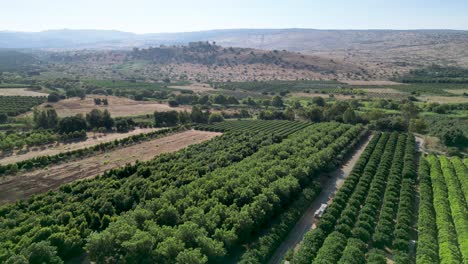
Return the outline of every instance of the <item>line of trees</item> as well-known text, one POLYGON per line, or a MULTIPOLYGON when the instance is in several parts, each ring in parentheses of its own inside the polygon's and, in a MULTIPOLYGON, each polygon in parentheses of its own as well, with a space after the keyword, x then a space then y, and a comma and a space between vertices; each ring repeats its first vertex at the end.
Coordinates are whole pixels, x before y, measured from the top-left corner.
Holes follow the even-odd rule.
POLYGON ((16 148, 21 149, 27 146, 27 147, 38 146, 55 142, 59 139, 58 135, 49 130, 35 130, 35 131, 24 133, 6 133, 0 132, 0 150, 3 152, 9 152, 16 148))
POLYGON ((394 221, 397 213, 398 207, 394 205, 399 204, 400 194, 400 190, 402 178, 402 174, 404 159, 404 151, 406 138, 406 134, 404 139, 398 141, 397 150, 395 153, 395 159, 392 165, 385 189, 383 199, 383 203, 381 208, 374 235, 372 237, 373 245, 378 248, 383 249, 386 247, 391 247, 393 239, 394 221))
MULTIPOLYGON (((305 235, 300 248, 293 256, 292 263, 297 264, 308 263, 315 258, 325 239, 333 230, 336 225, 339 218, 342 213, 346 212, 345 209, 348 205, 348 201, 356 207, 360 207, 362 203, 352 201, 356 199, 354 193, 361 193, 368 188, 369 179, 376 171, 386 143, 390 134, 381 134, 379 133, 374 135, 373 139, 371 140, 342 186, 334 197, 333 201, 317 224, 317 228, 309 232, 305 235)), ((356 212, 359 209, 355 208, 356 212)))
POLYGON ((413 210, 415 201, 416 189, 415 191, 416 168, 416 155, 415 151, 416 147, 415 137, 412 135, 408 135, 407 139, 404 160, 404 165, 402 173, 402 181, 400 195, 396 220, 396 224, 394 228, 393 252, 395 263, 400 264, 400 263, 404 264, 414 262, 410 256, 410 244, 409 242, 411 233, 413 229, 413 225, 412 225, 414 218, 413 210))
POLYGON ((374 175, 370 175, 367 190, 360 193, 353 193, 348 204, 338 220, 336 228, 330 235, 326 237, 322 246, 318 251, 314 261, 318 263, 333 263, 339 261, 347 244, 347 239, 353 237, 361 240, 366 243, 371 238, 374 227, 374 217, 376 217, 382 201, 381 197, 382 190, 385 186, 385 182, 392 163, 398 138, 397 134, 393 133, 387 142, 378 167, 374 175), (340 234, 335 236, 340 237, 340 242, 336 245, 333 243, 327 243, 327 241, 335 241, 333 234, 340 234), (360 208, 355 208, 354 203, 360 202, 360 208))
POLYGON ((199 106, 193 106, 191 112, 189 113, 186 111, 176 112, 178 111, 154 112, 154 119, 155 127, 169 127, 183 124, 196 123, 201 124, 221 122, 225 119, 221 113, 212 113, 208 110, 203 111, 199 106))
POLYGON ((461 185, 457 178, 456 173, 451 162, 447 157, 443 156, 439 156, 439 159, 446 186, 447 186, 448 197, 447 197, 450 203, 451 213, 457 236, 458 244, 461 254, 463 262, 468 262, 468 206, 462 191, 461 185))
POLYGON ((456 173, 456 175, 461 185, 462 189, 465 199, 466 202, 468 202, 468 168, 464 165, 462 160, 458 157, 452 157, 451 160, 452 163, 456 173))
POLYGON ((462 257, 458 245, 457 235, 453 220, 450 204, 448 197, 448 191, 438 158, 431 154, 428 158, 430 166, 430 175, 432 183, 434 205, 436 216, 436 222, 438 230, 438 234, 439 256, 440 262, 447 263, 462 263, 462 257))
POLYGON ((419 164, 418 176, 419 180, 419 191, 420 195, 418 217, 418 240, 416 254, 416 264, 431 264, 439 262, 438 234, 434 207, 433 202, 433 195, 429 164, 425 158, 421 156, 419 164))
POLYGON ((5 174, 14 174, 21 170, 25 170, 43 168, 51 164, 56 164, 62 162, 68 161, 72 159, 81 158, 95 154, 99 152, 111 150, 120 147, 133 144, 144 141, 150 140, 172 132, 176 132, 185 129, 185 127, 176 127, 174 128, 165 129, 143 134, 133 135, 125 138, 114 140, 115 141, 101 143, 90 147, 75 150, 48 156, 41 156, 26 160, 11 164, 4 165, 0 165, 0 175, 5 174))

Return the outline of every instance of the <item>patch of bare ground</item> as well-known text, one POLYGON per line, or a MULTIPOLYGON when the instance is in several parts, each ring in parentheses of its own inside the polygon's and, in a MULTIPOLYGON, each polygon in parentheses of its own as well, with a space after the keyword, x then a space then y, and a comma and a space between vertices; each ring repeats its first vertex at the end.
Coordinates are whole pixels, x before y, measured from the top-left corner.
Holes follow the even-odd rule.
MULTIPOLYGON (((296 92, 289 95, 292 97, 306 97, 311 98, 315 97, 330 98, 329 94, 315 93, 310 93, 296 92)), ((333 94, 333 98, 337 99, 338 100, 347 100, 355 98, 359 98, 361 96, 355 95, 354 97, 351 95, 345 95, 337 94, 333 94)))
POLYGON ((317 220, 314 216, 315 211, 324 203, 330 204, 335 194, 343 184, 345 180, 349 175, 351 171, 370 141, 373 136, 373 134, 364 140, 356 149, 352 155, 345 161, 341 167, 329 173, 322 174, 319 179, 322 189, 321 193, 319 195, 312 203, 277 249, 268 263, 273 264, 279 264, 282 260, 289 249, 298 250, 305 234, 311 229, 315 229, 315 224, 317 220))
POLYGON ((401 85, 402 83, 395 82, 386 80, 343 80, 340 81, 350 85, 374 86, 377 85, 401 85))
POLYGON ((404 92, 395 89, 389 88, 361 88, 358 90, 362 90, 369 93, 376 93, 393 94, 404 94, 404 92))
POLYGON ((468 89, 445 89, 445 91, 453 94, 459 95, 468 94, 468 89))
POLYGON ((216 90, 209 85, 210 84, 198 83, 194 83, 189 85, 183 86, 168 86, 168 88, 180 89, 185 90, 190 90, 196 93, 200 93, 209 92, 214 90, 216 90))
POLYGON ((41 193, 58 188, 62 184, 71 182, 76 180, 94 177, 106 171, 123 165, 129 163, 133 163, 137 160, 142 161, 146 161, 151 159, 160 154, 177 151, 190 145, 203 142, 221 134, 221 133, 190 130, 164 137, 122 148, 106 153, 102 153, 91 157, 49 167, 45 169, 41 169, 25 173, 20 173, 14 176, 8 176, 0 179, 0 205, 29 197, 35 194, 41 193))
POLYGON ((58 143, 52 144, 48 146, 36 147, 31 147, 27 152, 24 150, 15 152, 12 156, 0 156, 0 164, 3 165, 17 162, 33 158, 40 156, 48 156, 55 155, 61 153, 89 147, 102 143, 109 142, 118 139, 120 139, 139 134, 152 132, 160 129, 156 128, 138 128, 134 130, 127 133, 96 133, 88 132, 87 135, 88 136, 87 140, 79 142, 67 143, 58 143))
POLYGON ((147 114, 151 114, 155 111, 169 111, 174 110, 179 111, 190 110, 190 107, 171 107, 167 104, 150 101, 136 101, 128 98, 112 96, 89 95, 83 100, 76 97, 63 100, 56 103, 47 103, 43 105, 50 105, 54 107, 60 117, 71 116, 78 114, 85 114, 89 112, 93 109, 100 109, 102 110, 107 109, 113 117, 142 115, 147 114), (107 98, 109 102, 109 105, 95 105, 94 98, 107 98))
POLYGON ((0 90, 0 96, 28 96, 39 97, 43 97, 48 95, 47 93, 43 93, 30 90, 27 88, 3 88, 1 89, 0 90))
POLYGON ((443 104, 444 103, 468 103, 468 97, 456 96, 420 96, 417 98, 421 101, 428 102, 434 102, 443 104))
POLYGON ((188 80, 194 81, 199 79, 203 82, 212 81, 247 81, 258 80, 258 81, 275 79, 284 80, 311 79, 325 79, 330 78, 328 75, 318 72, 305 69, 291 69, 282 67, 278 65, 257 63, 251 64, 242 64, 227 66, 214 66, 190 63, 179 63, 175 64, 165 64, 158 67, 158 72, 162 73, 170 78, 176 79, 181 75, 187 75, 188 80))

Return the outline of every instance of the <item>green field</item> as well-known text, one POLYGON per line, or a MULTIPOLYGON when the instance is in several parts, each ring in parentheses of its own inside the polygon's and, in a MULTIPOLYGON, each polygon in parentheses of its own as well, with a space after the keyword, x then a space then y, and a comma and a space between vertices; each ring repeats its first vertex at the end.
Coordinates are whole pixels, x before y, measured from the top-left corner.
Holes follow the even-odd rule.
POLYGON ((196 129, 210 131, 217 131, 221 132, 234 131, 245 131, 259 133, 271 133, 283 136, 287 136, 288 135, 304 128, 310 125, 310 123, 295 121, 269 120, 237 120, 235 121, 224 121, 219 123, 200 125, 195 126, 196 129))

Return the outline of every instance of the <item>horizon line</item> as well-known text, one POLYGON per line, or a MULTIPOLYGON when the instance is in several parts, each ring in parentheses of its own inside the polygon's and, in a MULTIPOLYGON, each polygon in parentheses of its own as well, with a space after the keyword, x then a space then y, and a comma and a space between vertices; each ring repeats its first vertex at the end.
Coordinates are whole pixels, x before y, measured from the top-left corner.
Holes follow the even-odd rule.
POLYGON ((288 27, 284 28, 225 28, 211 29, 188 31, 154 32, 138 33, 130 31, 126 31, 117 29, 107 29, 85 28, 64 28, 48 29, 37 31, 28 31, 14 30, 4 29, 0 30, 0 33, 43 33, 53 31, 104 31, 125 33, 137 35, 160 34, 177 34, 190 33, 211 32, 216 31, 257 30, 305 30, 328 31, 468 31, 468 29, 437 28, 413 28, 403 29, 381 28, 354 29, 352 28, 314 28, 292 27, 288 27))

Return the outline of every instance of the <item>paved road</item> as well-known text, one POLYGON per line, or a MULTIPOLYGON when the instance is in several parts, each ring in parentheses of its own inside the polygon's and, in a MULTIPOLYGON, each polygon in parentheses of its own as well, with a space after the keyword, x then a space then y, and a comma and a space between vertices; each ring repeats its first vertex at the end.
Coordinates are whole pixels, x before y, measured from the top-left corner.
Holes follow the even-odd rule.
POLYGON ((352 155, 352 156, 348 158, 342 166, 334 171, 320 176, 320 181, 323 189, 317 198, 315 199, 283 242, 276 250, 269 262, 271 264, 279 264, 289 249, 293 248, 297 251, 304 236, 311 228, 315 228, 315 221, 314 214, 321 204, 330 202, 336 192, 342 185, 345 179, 350 173, 355 164, 359 158, 372 137, 372 135, 359 145, 359 146, 352 155))

